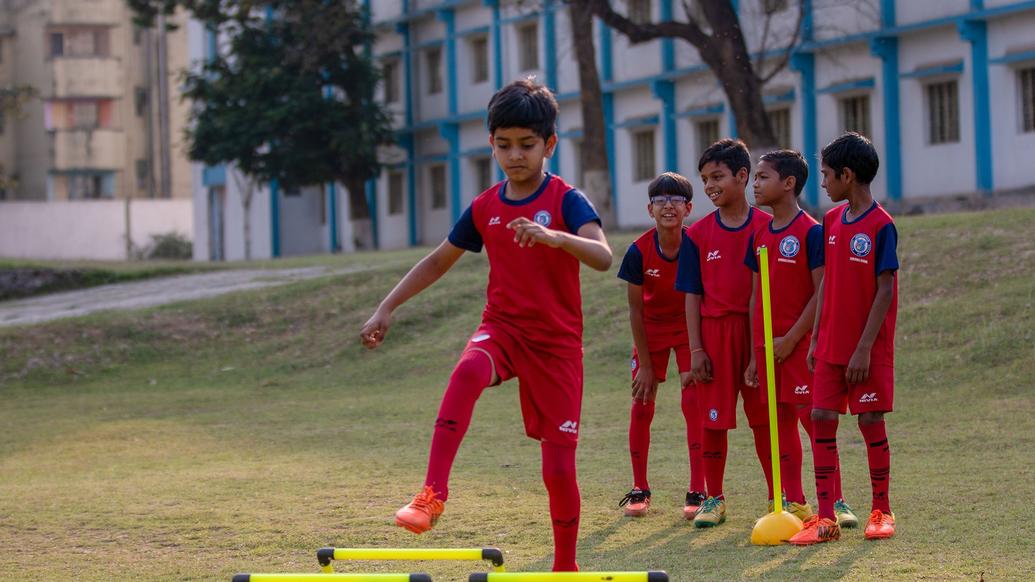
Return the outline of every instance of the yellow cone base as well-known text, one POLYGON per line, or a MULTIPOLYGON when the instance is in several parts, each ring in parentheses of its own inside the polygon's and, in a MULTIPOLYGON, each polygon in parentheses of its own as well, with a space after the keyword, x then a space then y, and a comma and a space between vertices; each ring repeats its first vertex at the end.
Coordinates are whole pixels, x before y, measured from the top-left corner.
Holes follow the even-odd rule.
POLYGON ((802 521, 792 514, 785 511, 769 513, 757 520, 751 535, 751 543, 755 545, 777 545, 788 542, 789 538, 801 531, 803 527, 802 521))

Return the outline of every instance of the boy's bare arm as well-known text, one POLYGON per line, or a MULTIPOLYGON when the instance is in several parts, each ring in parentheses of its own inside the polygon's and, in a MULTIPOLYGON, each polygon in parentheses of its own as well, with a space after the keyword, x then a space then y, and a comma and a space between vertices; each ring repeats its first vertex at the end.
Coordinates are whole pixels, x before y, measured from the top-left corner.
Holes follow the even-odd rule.
POLYGON ((418 262, 400 281, 382 301, 375 312, 361 329, 360 336, 363 345, 369 349, 374 349, 382 343, 391 324, 391 317, 394 310, 435 282, 452 267, 465 251, 446 240, 434 250, 418 262))
POLYGON ((627 287, 627 295, 629 307, 630 322, 634 343, 640 364, 636 372, 632 385, 632 393, 633 399, 645 402, 653 401, 657 390, 657 381, 654 375, 653 366, 650 355, 643 318, 643 307, 642 286, 629 283, 627 287))
POLYGON ((712 381, 712 367, 710 358, 703 348, 703 343, 701 331, 701 324, 700 307, 702 296, 694 293, 686 293, 685 302, 686 317, 691 351, 691 362, 692 366, 691 377, 693 381, 706 383, 712 381))
POLYGON ((893 271, 884 271, 878 277, 876 293, 868 315, 867 322, 855 351, 848 364, 846 372, 846 379, 849 384, 863 383, 869 376, 870 359, 872 346, 882 326, 892 300, 895 274, 893 271))
POLYGON ((821 274, 818 283, 813 279, 817 290, 815 294, 816 296, 814 315, 813 332, 810 345, 807 356, 807 366, 810 372, 815 372, 815 352, 818 340, 823 301, 823 286, 824 274, 821 274))
POLYGON ((547 228, 524 217, 520 217, 508 223, 507 227, 515 231, 514 241, 521 247, 531 247, 538 243, 566 251, 588 266, 599 271, 608 271, 612 262, 612 252, 601 227, 595 222, 589 222, 581 226, 576 234, 547 228))
POLYGON ((781 345, 781 354, 776 361, 781 361, 789 356, 796 346, 809 330, 814 329, 817 318, 817 305, 824 273, 824 267, 818 267, 810 272, 815 290, 796 322, 781 339, 781 342, 774 342, 781 345))

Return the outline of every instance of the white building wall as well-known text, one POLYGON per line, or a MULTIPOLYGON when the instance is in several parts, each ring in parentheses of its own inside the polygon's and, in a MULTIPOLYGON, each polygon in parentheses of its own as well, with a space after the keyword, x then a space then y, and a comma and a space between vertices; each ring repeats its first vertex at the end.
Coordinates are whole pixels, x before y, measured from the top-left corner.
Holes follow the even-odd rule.
MULTIPOLYGON (((1035 165, 1031 164, 1035 156, 1035 131, 1023 132, 1018 71, 1027 68, 1035 68, 1035 59, 1009 64, 992 64, 989 69, 990 93, 992 128, 992 155, 994 171, 995 189, 1011 189, 1035 185, 1035 165)), ((1035 49, 1033 34, 1035 30, 1035 15, 1026 14, 1012 18, 994 21, 988 25, 989 47, 989 58, 996 59, 1014 53, 1035 49)))
POLYGON ((295 195, 289 195, 281 189, 280 212, 281 256, 292 256, 321 253, 329 250, 326 218, 325 196, 320 187, 303 188, 295 195))
POLYGON ((896 0, 896 25, 906 25, 938 18, 966 13, 969 9, 970 0, 942 0, 923 2, 918 2, 914 0, 896 0))
POLYGON ((933 30, 899 39, 899 56, 900 72, 904 74, 933 65, 963 61, 964 69, 962 74, 937 77, 905 78, 900 80, 901 126, 903 198, 958 194, 975 191, 975 175, 973 99, 971 80, 974 65, 970 62, 969 44, 961 42, 955 27, 933 30), (954 143, 931 144, 929 138, 928 109, 926 103, 925 86, 931 82, 954 80, 958 81, 960 140, 954 143))

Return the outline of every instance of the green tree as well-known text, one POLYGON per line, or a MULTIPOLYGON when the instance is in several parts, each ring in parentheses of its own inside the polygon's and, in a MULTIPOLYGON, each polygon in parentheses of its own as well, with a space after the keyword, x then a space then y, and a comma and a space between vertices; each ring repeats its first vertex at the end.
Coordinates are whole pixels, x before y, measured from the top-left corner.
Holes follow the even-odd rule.
MULTIPOLYGON (((23 106, 30 100, 38 96, 38 91, 33 87, 26 85, 12 85, 4 87, 0 87, 0 118, 5 118, 9 115, 13 116, 17 116, 21 115, 23 106)), ((2 164, 0 164, 0 192, 17 186, 16 181, 10 176, 8 176, 2 164)), ((5 119, 0 119, 0 123, 4 123, 5 119)))
MULTIPOLYGON (((367 50, 374 37, 365 12, 355 0, 328 2, 321 0, 268 0, 263 2, 218 0, 128 0, 142 22, 150 22, 160 10, 168 14, 182 6, 209 27, 226 32, 218 54, 199 69, 183 74, 184 96, 196 105, 187 134, 190 158, 209 164, 232 163, 239 173, 245 217, 246 256, 250 257, 250 225, 248 219, 252 197, 259 184, 276 180, 282 188, 289 189, 339 182, 347 186, 352 219, 369 217, 364 184, 381 171, 376 150, 393 139, 391 114, 374 97, 381 73, 367 50)), ((360 246, 373 246, 369 236, 360 246)))

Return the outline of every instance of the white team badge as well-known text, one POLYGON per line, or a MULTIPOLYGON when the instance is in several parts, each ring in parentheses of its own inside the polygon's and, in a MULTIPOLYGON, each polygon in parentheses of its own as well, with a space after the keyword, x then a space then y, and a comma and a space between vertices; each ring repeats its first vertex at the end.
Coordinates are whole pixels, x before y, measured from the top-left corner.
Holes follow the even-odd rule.
POLYGON ((533 218, 534 222, 544 227, 549 227, 552 221, 552 217, 549 211, 544 210, 540 210, 535 214, 533 218))
POLYGON ((864 257, 868 255, 872 249, 872 242, 868 235, 862 233, 858 233, 851 238, 850 245, 852 253, 859 257, 864 257))
POLYGON ((779 245, 779 249, 782 256, 786 258, 794 258, 800 250, 801 246, 799 239, 791 234, 782 239, 779 245))

